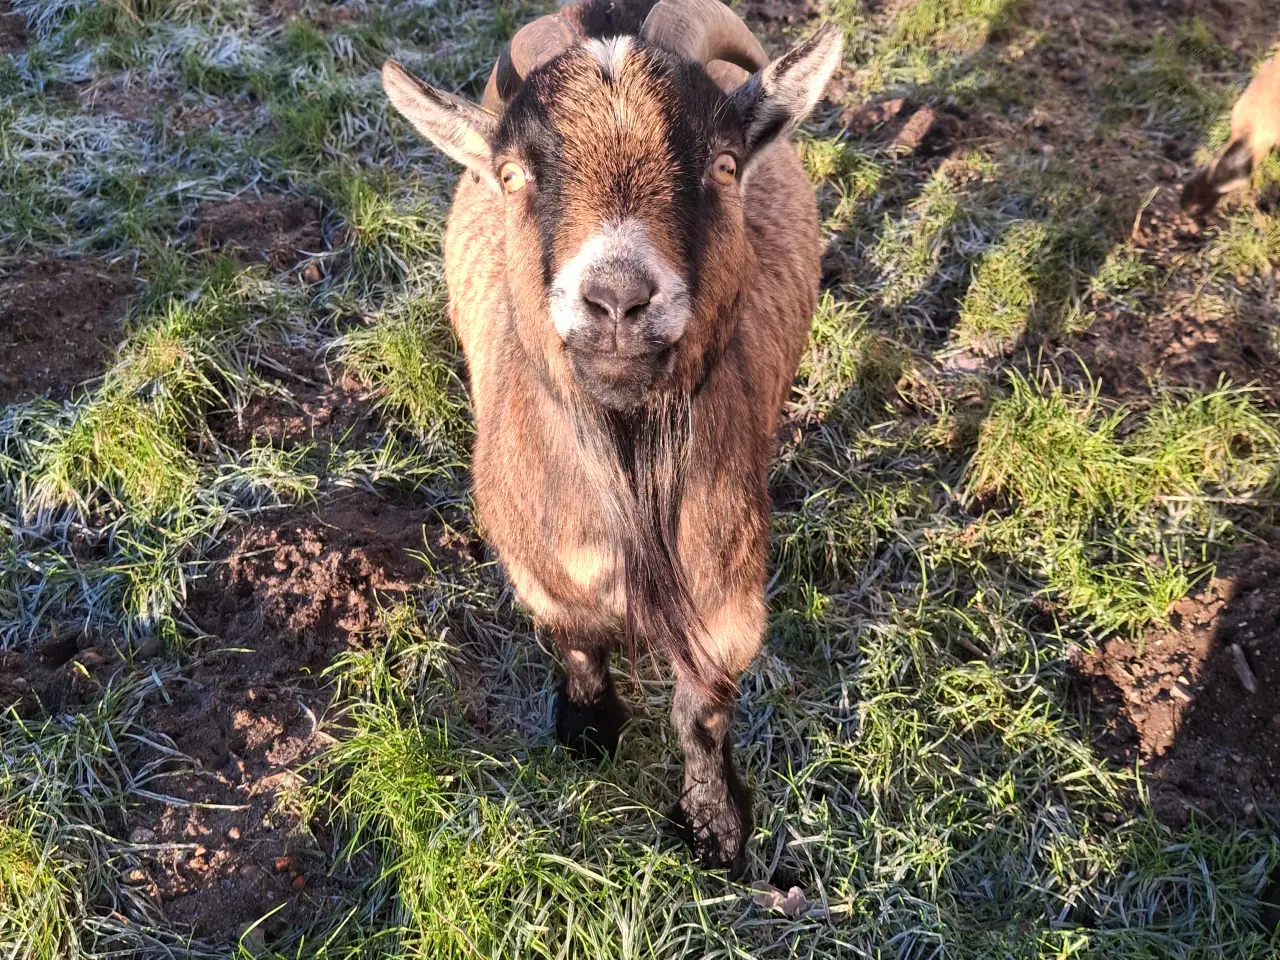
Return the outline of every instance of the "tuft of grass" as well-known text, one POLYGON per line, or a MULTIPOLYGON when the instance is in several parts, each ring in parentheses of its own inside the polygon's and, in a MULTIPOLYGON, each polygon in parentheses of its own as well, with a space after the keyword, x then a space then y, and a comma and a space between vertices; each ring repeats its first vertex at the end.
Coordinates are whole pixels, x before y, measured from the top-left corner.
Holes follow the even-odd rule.
POLYGON ((918 0, 903 7, 895 19, 889 35, 890 42, 900 45, 934 45, 959 50, 976 50, 1015 24, 1023 0, 918 0))
POLYGON ((69 907, 72 900, 70 867, 59 859, 56 850, 39 842, 42 831, 31 813, 21 817, 22 804, 0 807, 0 949, 6 956, 42 960, 72 956, 75 939, 69 907))
POLYGON ((1180 41, 1163 33, 1154 33, 1147 46, 1126 75, 1107 84, 1111 101, 1107 111, 1113 116, 1134 116, 1146 124, 1165 130, 1189 125, 1204 127, 1225 110, 1227 103, 1224 91, 1204 81, 1200 46, 1192 36, 1180 41))
POLYGON ((1018 338, 1030 329, 1038 308, 1043 307, 1044 289, 1054 269, 1050 254, 1055 240, 1052 227, 1044 222, 1023 220, 1014 222, 974 268, 973 278, 962 302, 956 330, 962 343, 982 353, 999 353, 1010 349, 1018 338))
POLYGON ((927 287, 938 269, 950 234, 962 217, 964 209, 959 189, 943 169, 939 169, 925 185, 919 197, 911 202, 904 217, 896 221, 886 215, 883 227, 870 254, 872 262, 882 271, 882 297, 886 307, 893 308, 907 304, 927 287))
POLYGON ((455 371, 456 349, 445 315, 444 292, 439 290, 426 295, 407 296, 388 304, 369 326, 349 332, 337 344, 343 364, 364 382, 379 389, 378 407, 410 428, 429 450, 449 456, 458 456, 470 428, 464 416, 464 397, 461 384, 455 371))
POLYGON ((899 382, 910 375, 912 362, 910 354, 904 347, 870 328, 864 305, 835 299, 828 291, 820 298, 811 326, 808 346, 801 359, 795 392, 802 415, 809 419, 840 422, 859 421, 884 410, 896 396, 899 382))
POLYGON ((1107 254, 1106 258, 1089 282, 1090 293, 1096 297, 1118 299, 1127 294, 1141 291, 1150 285, 1156 272, 1154 267, 1143 260, 1141 255, 1127 246, 1117 246, 1107 254))
POLYGON ((415 275, 425 266, 439 273, 438 255, 443 236, 443 223, 438 209, 425 199, 411 199, 405 203, 396 202, 366 177, 343 175, 331 190, 335 206, 343 218, 345 234, 344 250, 351 256, 355 270, 369 284, 397 282, 415 275))
POLYGON ((1232 277, 1242 277, 1257 273, 1270 274, 1280 262, 1280 217, 1245 209, 1233 214, 1212 245, 1211 253, 1219 269, 1232 277))
POLYGON ((1183 400, 1167 397, 1140 416, 1102 402, 1096 391, 1077 395, 1014 376, 1010 396, 996 403, 983 426, 967 479, 969 499, 1003 497, 1011 511, 980 534, 996 542, 1019 543, 1018 556, 1043 568, 1050 591, 1062 597, 1067 609, 1090 618, 1102 630, 1134 630, 1164 617, 1170 605, 1188 590, 1193 578, 1193 545, 1228 536, 1206 501, 1219 497, 1243 504, 1274 491, 1280 466, 1280 436, 1275 418, 1262 413, 1248 392, 1226 386, 1206 395, 1183 400))

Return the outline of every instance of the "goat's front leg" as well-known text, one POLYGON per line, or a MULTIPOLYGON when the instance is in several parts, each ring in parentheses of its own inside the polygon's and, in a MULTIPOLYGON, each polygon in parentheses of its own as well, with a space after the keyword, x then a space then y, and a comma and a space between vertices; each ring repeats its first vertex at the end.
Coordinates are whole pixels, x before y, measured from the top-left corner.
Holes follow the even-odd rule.
POLYGON ((727 867, 733 875, 740 874, 744 866, 746 843, 752 829, 750 792, 737 771, 732 756, 732 724, 735 702, 712 699, 693 681, 678 674, 673 706, 673 720, 684 754, 684 776, 683 789, 673 817, 685 841, 704 865, 713 868, 727 867))
MULTIPOLYGON (((703 863, 711 868, 727 867, 732 875, 739 875, 744 867, 746 843, 753 828, 750 792, 735 766, 732 755, 732 724, 737 696, 715 698, 681 670, 677 669, 672 718, 684 753, 684 784, 673 818, 687 843, 703 863)), ((709 644, 699 659, 704 660, 703 673, 716 674, 735 680, 758 651, 764 628, 764 606, 759 596, 753 593, 734 598, 706 622, 709 644)))
POLYGON ((597 760, 616 752, 621 731, 628 717, 628 711, 618 695, 608 666, 614 644, 612 639, 575 631, 555 630, 556 645, 563 658, 565 673, 557 696, 555 715, 557 739, 564 745, 584 757, 597 760))

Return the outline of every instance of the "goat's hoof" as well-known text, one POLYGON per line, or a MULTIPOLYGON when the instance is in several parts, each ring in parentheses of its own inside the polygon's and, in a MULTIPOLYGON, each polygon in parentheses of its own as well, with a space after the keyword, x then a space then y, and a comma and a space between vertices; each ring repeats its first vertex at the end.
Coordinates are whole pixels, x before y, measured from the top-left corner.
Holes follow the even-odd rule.
POLYGON ((564 683, 557 693, 555 709, 556 733, 558 741, 568 749, 583 759, 597 761, 616 755, 621 731, 630 714, 610 684, 596 701, 589 703, 577 703, 569 698, 564 683))
POLYGON ((752 826, 749 794, 723 793, 718 800, 694 804, 687 795, 675 805, 669 816, 678 834, 701 864, 708 869, 725 869, 731 878, 738 879, 744 874, 746 863, 746 845, 752 826))

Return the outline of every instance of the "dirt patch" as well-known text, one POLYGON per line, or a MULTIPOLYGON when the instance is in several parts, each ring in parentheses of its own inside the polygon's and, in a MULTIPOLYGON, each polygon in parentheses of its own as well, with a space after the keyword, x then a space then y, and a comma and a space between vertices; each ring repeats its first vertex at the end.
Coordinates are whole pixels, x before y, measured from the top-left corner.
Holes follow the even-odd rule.
POLYGON ((27 45, 26 24, 25 20, 21 15, 10 12, 10 6, 7 0, 0 0, 0 55, 20 53, 25 50, 27 45))
POLYGON ((282 679, 296 677, 298 669, 326 666, 334 654, 349 647, 353 638, 378 624, 378 599, 404 595, 422 579, 426 569, 408 552, 424 550, 425 512, 362 493, 347 494, 317 509, 293 508, 250 526, 234 540, 226 559, 194 593, 190 607, 200 625, 228 645, 255 648, 254 669, 260 675, 282 679))
POLYGON ((70 88, 70 100, 83 110, 100 116, 119 118, 130 122, 155 121, 171 133, 184 134, 213 128, 226 130, 243 129, 252 124, 256 107, 246 102, 222 102, 215 107, 199 103, 183 102, 174 90, 149 86, 145 80, 126 75, 109 75, 86 86, 70 88))
POLYGON ((1269 544, 1244 548, 1220 565, 1218 575, 1174 607, 1170 626, 1153 630, 1139 641, 1115 638, 1077 665, 1080 689, 1093 720, 1098 750, 1121 766, 1140 762, 1153 807, 1162 821, 1180 827, 1194 810, 1214 818, 1243 819, 1280 816, 1280 546, 1269 544))
MULTIPOLYGON (((1212 391, 1223 376, 1237 385, 1255 384, 1260 400, 1271 407, 1280 404, 1280 357, 1276 352, 1273 328, 1280 318, 1271 302, 1269 278, 1239 276, 1231 282, 1241 296, 1235 302, 1221 295, 1222 284, 1205 284, 1187 270, 1174 270, 1157 294, 1144 293, 1127 300, 1097 303, 1098 315, 1087 331, 1067 342, 1069 356, 1082 360, 1108 395, 1124 400, 1140 400, 1150 395, 1152 386, 1212 391)), ((1129 241, 1148 264, 1179 264, 1212 242, 1213 233, 1179 211, 1177 190, 1164 186, 1135 221, 1129 241)))
POLYGON ((220 413, 210 417, 210 425, 220 440, 241 451, 254 444, 292 449, 300 444, 317 443, 331 447, 341 445, 359 445, 380 427, 373 405, 372 392, 340 366, 327 364, 307 349, 282 349, 266 357, 258 369, 266 386, 250 398, 242 410, 220 413))
POLYGON ((227 201, 212 201, 202 204, 197 213, 199 223, 192 237, 193 247, 227 253, 245 262, 265 262, 277 269, 290 269, 325 247, 319 207, 313 200, 285 195, 268 195, 260 198, 244 198, 227 201))
POLYGON ((150 87, 141 81, 113 77, 104 81, 94 83, 76 90, 76 100, 82 110, 102 116, 116 117, 132 121, 164 114, 174 103, 174 94, 170 91, 150 87))
MULTIPOLYGON (((127 658, 119 637, 109 637, 72 627, 56 626, 49 637, 36 646, 0 652, 0 714, 13 706, 20 717, 73 713, 96 701, 106 687, 126 669, 127 658)), ((135 660, 145 660, 159 650, 158 644, 135 651, 135 660)))
POLYGON ((949 153, 966 133, 964 118, 957 113, 933 108, 908 98, 897 97, 876 100, 847 109, 841 113, 839 119, 852 137, 864 138, 890 143, 894 151, 901 155, 912 154, 928 157, 949 153))
POLYGON ((44 258, 6 272, 0 266, 0 404, 21 401, 46 392, 61 392, 97 374, 110 347, 120 340, 126 298, 135 290, 129 269, 90 259, 66 259, 44 258))
POLYGON ((233 536, 225 560, 193 588, 188 608, 195 622, 209 633, 198 662, 161 694, 150 697, 141 721, 145 728, 167 737, 193 762, 157 756, 169 768, 145 785, 157 797, 132 810, 119 830, 141 846, 137 867, 125 880, 147 891, 171 921, 212 942, 233 942, 252 921, 283 905, 262 928, 268 940, 322 907, 335 881, 328 878, 329 861, 291 798, 303 783, 297 769, 324 746, 316 729, 330 698, 319 677, 337 654, 361 643, 362 635, 379 624, 379 606, 404 595, 425 577, 425 567, 409 553, 424 550, 424 511, 353 492, 316 508, 291 508, 260 519, 233 536))

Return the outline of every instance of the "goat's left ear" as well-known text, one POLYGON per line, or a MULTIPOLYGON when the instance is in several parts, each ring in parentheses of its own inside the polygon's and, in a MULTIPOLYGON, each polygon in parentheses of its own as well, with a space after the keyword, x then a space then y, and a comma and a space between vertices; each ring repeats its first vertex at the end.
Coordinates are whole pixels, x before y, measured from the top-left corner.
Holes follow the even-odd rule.
POLYGON ((425 84, 410 74, 396 60, 387 60, 382 69, 383 87, 392 105, 425 137, 451 158, 472 170, 496 187, 497 183, 493 170, 490 143, 498 125, 498 118, 473 103, 425 84))
POLYGON ((744 123, 745 153, 748 159, 762 147, 775 140, 788 137, 810 114, 821 97, 828 80, 840 61, 843 43, 843 33, 835 23, 826 23, 811 37, 768 65, 764 70, 751 76, 746 83, 732 94, 744 123))

